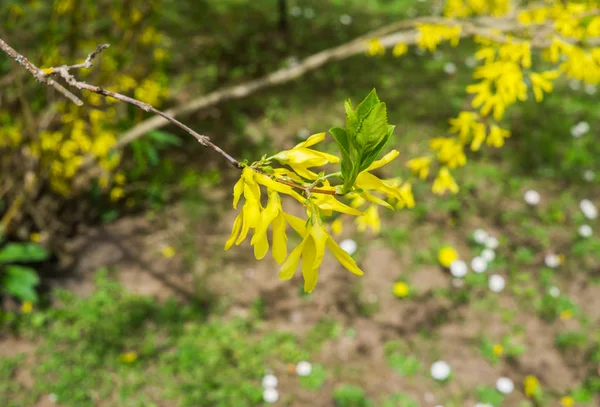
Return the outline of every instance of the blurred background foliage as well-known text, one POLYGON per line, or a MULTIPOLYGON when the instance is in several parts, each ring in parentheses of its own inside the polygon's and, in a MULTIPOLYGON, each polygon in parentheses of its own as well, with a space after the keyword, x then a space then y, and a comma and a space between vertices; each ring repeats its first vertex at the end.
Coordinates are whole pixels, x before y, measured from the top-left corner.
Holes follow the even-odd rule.
MULTIPOLYGON (((324 343, 352 338, 356 333, 342 321, 320 322, 301 338, 269 326, 269 304, 264 302, 265 288, 241 320, 221 317, 225 307, 195 280, 196 295, 183 308, 175 301, 164 304, 128 293, 100 273, 93 296, 82 299, 65 292, 51 294, 43 283, 46 277, 71 271, 66 246, 83 229, 141 214, 156 222, 176 203, 182 203, 193 222, 224 216, 232 181, 238 174, 188 136, 171 127, 149 133, 118 154, 108 152, 121 134, 148 116, 138 109, 87 93, 80 108, 37 83, 9 58, 1 58, 0 69, 0 281, 5 308, 1 320, 3 332, 41 344, 33 365, 21 355, 0 360, 0 402, 7 406, 34 405, 42 395, 53 394, 64 406, 98 405, 100 399, 119 406, 163 405, 155 400, 168 400, 175 405, 239 406, 261 404, 262 391, 258 382, 267 363, 285 371, 286 366, 318 353, 324 343), (13 379, 25 364, 36 379, 33 388, 13 379), (101 166, 97 173, 81 175, 81 165, 91 155, 101 166), (39 304, 40 312, 16 308, 13 298, 39 304), (135 361, 120 358, 135 348, 135 361), (154 372, 159 379, 147 381, 146 371, 154 372)), ((211 0, 184 1, 168 0, 3 0, 0 4, 0 36, 41 67, 80 62, 98 43, 112 44, 91 69, 77 73, 82 80, 132 96, 165 109, 221 87, 242 82, 294 64, 311 54, 343 43, 393 21, 439 12, 442 2, 369 0, 287 1, 283 15, 277 1, 211 0)), ((570 231, 561 234, 555 230, 584 222, 580 214, 571 214, 564 208, 575 207, 575 196, 599 197, 600 147, 596 137, 572 137, 573 127, 584 121, 593 130, 600 125, 597 88, 563 79, 541 105, 531 100, 514 107, 506 118, 513 133, 505 149, 477 153, 473 162, 456 172, 462 188, 458 196, 434 198, 425 184, 414 185, 418 205, 410 214, 412 220, 444 227, 473 225, 470 219, 485 218, 512 241, 499 265, 512 272, 523 308, 535 303, 535 315, 556 324, 566 310, 584 321, 575 331, 555 333, 556 344, 581 374, 578 381, 525 405, 550 405, 564 393, 588 404, 600 386, 596 368, 600 360, 598 331, 565 294, 557 298, 546 292, 559 279, 547 268, 541 276, 525 273, 543 250, 556 246, 557 238, 593 286, 597 280, 598 239, 576 240, 570 231), (535 214, 513 206, 495 208, 500 197, 519 197, 526 184, 548 189, 556 200, 535 214)), ((411 49, 403 58, 357 56, 331 64, 286 85, 184 116, 183 121, 240 158, 253 159, 343 122, 342 100, 360 100, 373 86, 389 107, 389 122, 399 125, 391 145, 399 149, 404 160, 427 150, 428 139, 447 133, 448 120, 465 106, 465 86, 471 82, 473 43, 466 39, 456 49, 445 45, 430 55, 411 49)), ((435 254, 442 244, 441 232, 428 235, 427 248, 405 228, 409 220, 386 213, 381 241, 391 248, 407 247, 415 254, 411 268, 435 262, 435 254)), ((344 370, 343 363, 299 386, 308 391, 328 391, 330 406, 368 406, 379 394, 360 388, 360 378, 337 386, 326 380, 344 370)), ((476 302, 485 309, 496 309, 480 293, 487 283, 476 275, 466 284, 474 293, 449 289, 433 295, 459 305, 476 302)), ((404 377, 427 372, 409 350, 386 346, 390 367, 404 377)), ((454 391, 451 385, 435 389, 453 407, 482 394, 492 405, 501 405, 493 389, 454 391)), ((476 343, 485 359, 496 363, 499 357, 493 350, 494 341, 505 343, 511 367, 524 350, 503 340, 483 338, 476 343)), ((363 298, 359 285, 351 287, 353 318, 370 318, 380 308, 363 298)), ((186 266, 199 262, 195 236, 187 229, 177 241, 186 266)), ((381 405, 420 405, 410 395, 398 393, 377 398, 381 405)), ((358 234, 359 256, 366 256, 369 237, 358 234)), ((420 335, 426 340, 438 334, 423 327, 420 335)), ((407 170, 396 165, 392 176, 407 176, 407 170)), ((427 295, 412 295, 406 301, 427 301, 427 295)), ((521 328, 505 335, 518 337, 527 326, 521 321, 521 328)), ((219 255, 201 261, 218 265, 219 255)))

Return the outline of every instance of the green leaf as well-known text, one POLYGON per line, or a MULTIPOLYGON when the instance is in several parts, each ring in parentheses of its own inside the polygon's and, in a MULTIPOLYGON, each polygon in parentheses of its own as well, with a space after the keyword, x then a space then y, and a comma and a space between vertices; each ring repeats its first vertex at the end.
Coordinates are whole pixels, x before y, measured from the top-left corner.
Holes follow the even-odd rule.
POLYGON ((34 243, 9 243, 0 250, 0 263, 30 262, 37 262, 42 261, 48 258, 48 252, 42 247, 34 243))
POLYGON ((349 176, 352 171, 353 163, 351 157, 349 153, 348 136, 346 132, 343 128, 339 127, 334 127, 329 130, 334 137, 340 149, 342 157, 341 166, 341 170, 343 178, 345 179, 349 176))
POLYGON ((345 109, 346 113, 346 131, 350 136, 354 136, 358 130, 359 126, 359 120, 357 114, 353 109, 351 101, 347 100, 344 104, 345 109))
POLYGON ((359 169, 359 173, 367 169, 378 157, 380 153, 387 143, 393 132, 396 127, 392 125, 388 125, 388 132, 376 147, 370 151, 363 157, 362 157, 359 169))
POLYGON ((380 102, 375 89, 373 89, 357 107, 356 112, 358 117, 359 123, 363 121, 371 111, 371 110, 377 106, 380 102))
POLYGON ((157 150, 151 145, 148 145, 146 149, 146 154, 148 158, 150 165, 154 166, 158 165, 160 161, 159 158, 157 150))
POLYGON ((374 107, 362 121, 359 132, 355 136, 356 145, 359 146, 360 150, 371 150, 380 143, 387 133, 387 115, 385 103, 381 102, 374 107))
POLYGON ((37 302, 38 298, 35 288, 39 283, 39 278, 34 269, 22 266, 11 265, 6 267, 4 276, 2 282, 2 290, 11 295, 18 298, 23 301, 37 302))

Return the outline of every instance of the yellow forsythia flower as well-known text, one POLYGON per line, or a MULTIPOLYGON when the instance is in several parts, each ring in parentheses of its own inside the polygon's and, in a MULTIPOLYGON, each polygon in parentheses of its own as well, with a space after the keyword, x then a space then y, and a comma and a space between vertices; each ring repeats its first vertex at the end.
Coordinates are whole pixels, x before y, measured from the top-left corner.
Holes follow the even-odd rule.
POLYGON ((538 380, 535 376, 529 375, 524 379, 524 391, 527 397, 531 398, 538 394, 540 390, 540 385, 538 380))
POLYGON ((302 272, 304 280, 304 291, 310 293, 316 285, 318 278, 318 270, 322 262, 324 255, 326 246, 344 267, 354 274, 359 275, 364 275, 363 271, 358 267, 352 257, 338 245, 324 229, 319 214, 318 209, 313 206, 309 211, 309 218, 308 222, 289 214, 284 213, 285 218, 295 231, 303 237, 302 242, 289 255, 281 267, 279 275, 281 280, 287 280, 292 278, 302 259, 302 272))
POLYGON ((448 268, 453 262, 459 258, 458 254, 454 248, 450 247, 444 247, 439 251, 438 256, 438 260, 440 264, 444 267, 448 268))
POLYGON ((31 313, 33 309, 33 303, 30 301, 24 301, 21 306, 21 311, 26 314, 29 313, 31 313))
POLYGON ((419 176, 419 178, 423 180, 427 178, 429 172, 431 161, 431 157, 418 157, 408 161, 406 164, 407 166, 414 174, 419 176))
POLYGON ((268 190, 268 203, 266 207, 262 212, 260 221, 250 242, 254 247, 254 252, 256 259, 263 259, 269 248, 269 244, 267 236, 267 231, 270 224, 272 224, 272 254, 275 261, 279 264, 283 263, 287 255, 287 248, 286 221, 284 217, 284 213, 282 208, 281 199, 276 191, 268 190))
POLYGON ((450 173, 447 167, 442 167, 439 172, 432 186, 432 192, 439 195, 443 194, 448 190, 455 194, 460 190, 454 179, 450 173))
POLYGON ((493 124, 490 129, 490 133, 487 138, 486 144, 497 148, 503 147, 505 138, 509 138, 511 134, 509 130, 503 129, 493 124))
POLYGON ((399 281, 401 282, 396 282, 393 287, 393 294, 397 297, 402 298, 407 297, 410 291, 408 285, 404 282, 399 281))
POLYGON ((120 199, 124 196, 124 192, 123 188, 117 187, 115 188, 113 188, 110 193, 110 197, 111 201, 117 201, 120 199))
POLYGON ((534 94, 536 102, 541 102, 543 99, 543 94, 552 92, 553 88, 552 80, 556 79, 559 75, 559 71, 553 70, 555 71, 548 71, 540 73, 531 73, 530 75, 532 87, 534 94))
POLYGON ((328 163, 336 163, 340 161, 340 157, 308 148, 324 140, 326 134, 323 132, 311 136, 306 140, 298 144, 290 150, 282 151, 272 157, 283 164, 289 165, 297 174, 306 179, 313 180, 318 178, 318 175, 307 169, 313 167, 322 166, 328 163))
POLYGON ((371 205, 364 213, 364 214, 356 218, 356 222, 359 231, 363 232, 369 227, 373 233, 378 234, 381 228, 381 222, 378 211, 378 207, 375 205, 371 205))
POLYGON ((399 43, 395 45, 392 51, 393 56, 398 57, 399 57, 407 53, 408 51, 408 46, 404 43, 399 43))
POLYGON ((128 352, 124 352, 119 355, 119 360, 123 363, 131 364, 132 363, 137 360, 138 356, 136 352, 132 351, 128 352))
POLYGON ((331 224, 331 229, 333 234, 337 236, 341 234, 343 229, 343 224, 341 218, 336 218, 331 224))
POLYGON ((385 53, 385 49, 383 45, 379 39, 373 39, 368 41, 367 46, 366 54, 369 56, 384 55, 385 53))

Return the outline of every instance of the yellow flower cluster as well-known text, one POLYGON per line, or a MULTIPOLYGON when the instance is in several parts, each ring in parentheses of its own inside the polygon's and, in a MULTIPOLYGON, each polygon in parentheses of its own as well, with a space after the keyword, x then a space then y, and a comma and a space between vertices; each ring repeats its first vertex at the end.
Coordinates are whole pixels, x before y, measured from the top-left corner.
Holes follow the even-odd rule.
POLYGON ((452 46, 457 46, 459 42, 462 30, 460 26, 448 26, 437 24, 417 24, 418 35, 417 40, 417 44, 419 48, 432 52, 436 50, 439 44, 445 41, 449 41, 452 46))
MULTIPOLYGON (((231 235, 224 246, 226 250, 243 242, 252 230, 251 242, 256 259, 264 259, 270 248, 274 260, 281 265, 279 276, 283 280, 291 279, 300 263, 306 292, 312 292, 318 280, 318 272, 327 248, 347 270, 357 275, 364 274, 352 257, 338 245, 324 227, 322 216, 331 216, 334 212, 356 216, 360 230, 369 227, 378 232, 381 224, 375 204, 393 208, 389 201, 399 207, 414 206, 410 185, 396 180, 383 180, 370 172, 392 161, 399 154, 395 149, 359 173, 354 185, 354 190, 348 195, 352 202, 348 206, 336 197, 336 188, 329 183, 328 176, 313 172, 312 168, 340 162, 340 157, 311 148, 325 139, 325 132, 311 136, 291 149, 283 151, 243 168, 240 180, 235 185, 233 191, 233 206, 236 210, 243 196, 244 204, 234 222, 231 235), (303 220, 284 211, 280 194, 291 196, 306 207, 307 219, 303 220), (301 242, 289 254, 287 230, 288 225, 300 236, 301 242), (288 167, 274 168, 270 165, 273 160, 288 167), (263 207, 262 194, 265 188, 267 193, 267 204, 263 207), (368 202, 373 204, 363 212, 359 208, 368 202), (272 230, 270 240, 268 230, 270 225, 272 230), (303 195, 296 191, 304 191, 303 195)), ((339 217, 332 227, 337 235, 341 232, 341 221, 339 217)))
MULTIPOLYGON (((86 157, 94 157, 105 173, 98 181, 99 186, 106 190, 111 200, 116 201, 126 196, 123 185, 126 181, 123 173, 115 173, 120 163, 120 155, 110 152, 117 140, 118 133, 125 122, 133 123, 142 119, 143 115, 130 116, 127 109, 118 109, 112 105, 118 102, 97 94, 85 92, 82 96, 85 102, 84 107, 76 107, 68 102, 56 101, 55 108, 61 123, 52 123, 47 128, 35 134, 25 131, 24 124, 20 119, 0 117, 0 148, 15 149, 25 148, 38 162, 39 179, 47 180, 53 192, 66 196, 72 194, 72 182, 86 157)), ((160 72, 151 66, 134 65, 117 52, 103 54, 101 68, 93 71, 100 76, 94 80, 110 83, 109 90, 130 95, 144 102, 157 106, 167 98, 167 85, 160 72)), ((132 25, 140 24, 142 20, 157 5, 139 0, 134 0, 127 5, 102 1, 81 11, 76 17, 92 22, 99 9, 106 6, 108 11, 118 17, 114 33, 120 40, 113 45, 117 49, 134 43, 146 52, 154 53, 155 60, 163 60, 168 56, 164 48, 159 48, 165 36, 152 26, 135 31, 131 29, 132 25)), ((64 55, 59 52, 59 47, 50 47, 44 50, 43 65, 56 66, 64 63, 64 55)), ((76 2, 69 0, 60 0, 53 3, 53 11, 58 16, 64 16, 72 12, 76 2)), ((76 45, 78 53, 90 52, 96 45, 96 34, 90 33, 92 38, 80 36, 76 45)), ((91 74, 92 70, 85 69, 77 71, 77 76, 83 78, 91 74)))
POLYGON ((511 0, 496 0, 492 1, 488 0, 447 0, 444 15, 447 17, 454 17, 459 18, 468 17, 474 15, 485 15, 500 16, 505 14, 510 10, 511 0))
MULTIPOLYGON (((494 30, 474 36, 478 49, 473 57, 480 63, 472 75, 476 82, 466 87, 466 92, 472 96, 471 109, 461 111, 455 118, 450 119, 449 137, 436 137, 429 142, 433 154, 413 158, 406 163, 407 167, 423 181, 429 176, 434 159, 440 166, 432 185, 433 192, 440 195, 448 191, 455 193, 460 190, 449 170, 466 165, 465 147, 469 145, 470 151, 478 151, 483 144, 499 149, 511 135, 510 130, 502 127, 500 123, 508 107, 518 102, 526 101, 531 91, 536 102, 542 102, 545 95, 553 91, 554 81, 563 76, 594 85, 600 84, 600 47, 588 46, 586 39, 600 37, 600 20, 598 2, 549 1, 537 3, 517 13, 516 23, 523 26, 518 35, 510 34, 505 36, 494 30), (534 71, 531 52, 534 47, 540 50, 541 59, 552 65, 550 69, 534 71), (527 30, 530 25, 549 27, 542 36, 535 34, 540 30, 527 30)), ((477 15, 505 16, 511 9, 511 2, 507 0, 492 1, 478 0, 448 0, 446 4, 445 17, 461 18, 477 15)), ((417 43, 420 48, 433 51, 445 40, 456 46, 461 35, 460 21, 447 26, 436 24, 418 24, 417 43)), ((407 50, 398 43, 399 56, 407 50)))

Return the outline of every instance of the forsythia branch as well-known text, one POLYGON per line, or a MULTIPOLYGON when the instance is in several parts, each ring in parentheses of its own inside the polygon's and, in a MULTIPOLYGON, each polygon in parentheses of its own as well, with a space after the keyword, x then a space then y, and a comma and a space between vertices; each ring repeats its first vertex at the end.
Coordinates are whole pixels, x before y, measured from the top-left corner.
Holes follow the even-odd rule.
MULTIPOLYGON (((0 38, 0 48, 28 70, 37 80, 53 86, 79 106, 83 104, 79 98, 50 77, 58 74, 71 87, 96 93, 105 97, 109 97, 135 106, 143 110, 154 114, 182 129, 195 138, 200 144, 213 150, 226 159, 230 164, 239 169, 244 169, 244 165, 210 141, 209 137, 201 135, 188 126, 166 113, 157 109, 151 105, 125 95, 77 80, 70 71, 74 69, 90 68, 95 57, 109 47, 109 43, 100 45, 88 55, 84 62, 78 64, 40 69, 11 47, 0 38)), ((313 186, 306 187, 287 180, 271 177, 278 182, 302 190, 308 195, 316 193, 335 195, 335 191, 318 189, 313 186)), ((268 175, 258 169, 251 167, 257 173, 268 175)))

